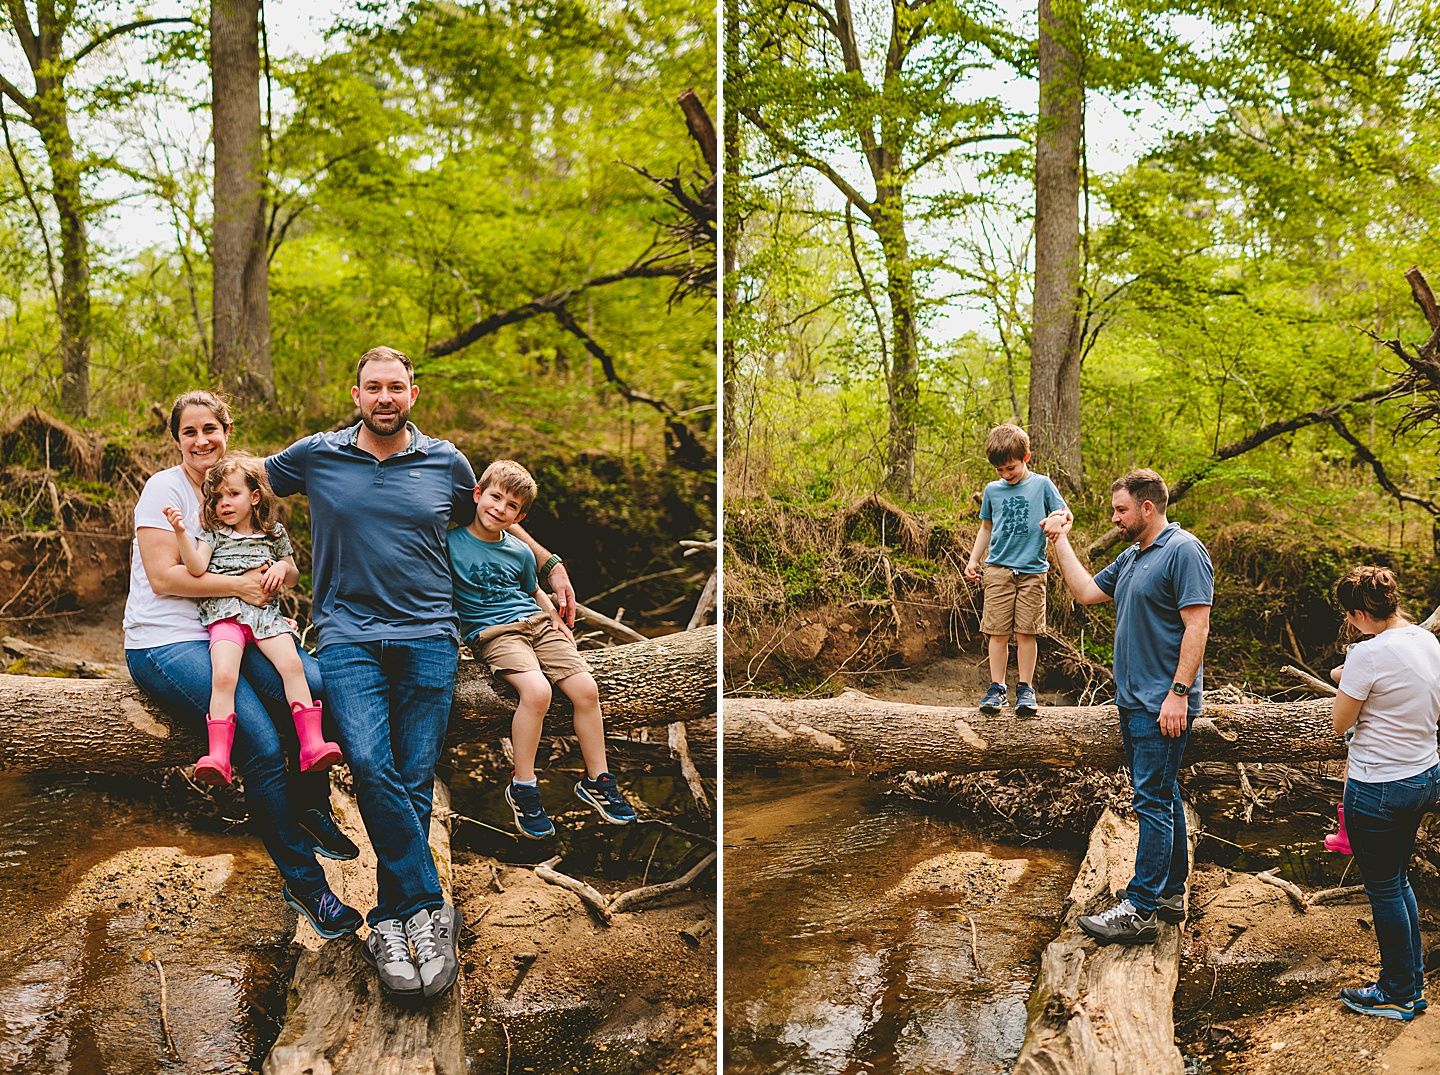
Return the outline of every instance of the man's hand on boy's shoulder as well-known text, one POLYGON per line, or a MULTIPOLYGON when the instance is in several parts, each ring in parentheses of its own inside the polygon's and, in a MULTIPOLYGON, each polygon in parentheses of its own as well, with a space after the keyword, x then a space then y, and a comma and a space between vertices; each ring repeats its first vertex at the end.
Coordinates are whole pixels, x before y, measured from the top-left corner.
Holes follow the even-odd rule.
POLYGON ((554 602, 568 629, 573 627, 576 616, 577 597, 564 564, 560 563, 553 567, 547 578, 554 596, 554 602))

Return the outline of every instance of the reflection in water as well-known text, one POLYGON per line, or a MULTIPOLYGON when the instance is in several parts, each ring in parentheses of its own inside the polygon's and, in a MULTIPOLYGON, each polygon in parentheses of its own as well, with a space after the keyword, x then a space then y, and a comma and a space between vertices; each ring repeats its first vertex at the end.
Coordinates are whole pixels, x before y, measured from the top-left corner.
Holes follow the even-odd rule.
POLYGON ((725 778, 725 1069, 734 1075, 768 1072, 984 1073, 1009 1071, 1023 1041, 1027 1003, 1040 950, 1053 937, 1056 918, 1078 866, 1079 854, 993 845, 954 823, 927 816, 906 800, 885 797, 876 785, 846 774, 790 773, 725 778), (975 921, 979 971, 972 948, 970 917, 975 921))
POLYGON ((278 898, 279 878, 259 842, 245 836, 196 833, 149 801, 107 792, 101 782, 0 776, 0 1025, 0 1071, 22 1075, 142 1075, 159 1071, 231 1072, 255 1070, 276 1033, 292 965, 288 951, 295 915, 278 898), (168 1016, 179 1060, 167 1057, 161 1029, 159 976, 147 953, 164 964, 168 988, 168 1016))

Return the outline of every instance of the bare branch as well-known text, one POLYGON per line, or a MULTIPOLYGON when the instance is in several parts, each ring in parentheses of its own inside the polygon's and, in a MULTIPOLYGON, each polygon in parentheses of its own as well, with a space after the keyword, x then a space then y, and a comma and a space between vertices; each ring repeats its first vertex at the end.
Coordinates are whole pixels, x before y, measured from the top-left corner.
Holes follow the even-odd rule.
POLYGON ((68 62, 72 65, 76 64, 91 52, 118 37, 136 30, 163 24, 182 24, 194 25, 193 20, 187 17, 164 17, 138 20, 112 28, 96 37, 72 57, 68 62))

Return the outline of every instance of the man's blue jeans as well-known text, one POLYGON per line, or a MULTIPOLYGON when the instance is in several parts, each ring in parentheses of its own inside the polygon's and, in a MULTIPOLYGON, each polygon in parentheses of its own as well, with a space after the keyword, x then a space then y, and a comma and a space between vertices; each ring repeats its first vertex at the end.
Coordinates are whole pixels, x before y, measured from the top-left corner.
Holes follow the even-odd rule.
POLYGON ((1382 971, 1379 983, 1388 1000, 1407 1001, 1420 997, 1423 986, 1423 957, 1417 904, 1408 879, 1408 868, 1413 852, 1420 820, 1440 799, 1440 764, 1418 775, 1401 780, 1371 783, 1348 779, 1344 794, 1344 820, 1354 856, 1372 908, 1375 933, 1381 956, 1382 971))
MULTIPOLYGON (((316 805, 328 812, 329 781, 327 773, 309 774, 287 768, 286 743, 294 741, 293 724, 280 675, 258 649, 247 646, 235 695, 236 729, 232 759, 242 773, 252 829, 258 835, 293 893, 310 896, 328 887, 309 840, 296 823, 297 812, 316 805)), ((204 733, 211 688, 211 666, 208 642, 196 640, 125 652, 132 680, 170 715, 204 733)), ((301 658, 313 696, 322 697, 319 665, 301 649, 301 658)))
POLYGON ((1189 732, 1190 720, 1180 738, 1163 735, 1156 713, 1121 709, 1120 714, 1122 737, 1134 787, 1134 808, 1137 815, 1139 834, 1134 876, 1127 886, 1128 899, 1145 915, 1155 911, 1158 898, 1172 896, 1184 890, 1189 868, 1186 821, 1177 776, 1189 732))
POLYGON ((443 636, 417 640, 387 640, 364 643, 334 643, 323 646, 318 655, 343 750, 353 775, 357 801, 377 858, 378 905, 367 916, 371 925, 391 917, 406 920, 417 911, 441 907, 443 896, 428 837, 435 767, 441 753, 452 700, 458 657, 457 640, 443 636))

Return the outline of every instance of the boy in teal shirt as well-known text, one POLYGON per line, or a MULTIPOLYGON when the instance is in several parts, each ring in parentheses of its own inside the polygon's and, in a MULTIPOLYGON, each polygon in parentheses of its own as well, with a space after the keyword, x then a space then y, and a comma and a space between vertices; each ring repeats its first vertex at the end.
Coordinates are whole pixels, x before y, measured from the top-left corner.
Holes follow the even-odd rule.
POLYGON ((447 540, 455 604, 463 638, 478 659, 513 686, 520 697, 511 725, 515 770, 505 793, 520 834, 539 840, 556 832, 542 805, 534 764, 554 683, 570 698, 574 709, 574 725, 587 773, 575 786, 575 795, 613 824, 629 824, 638 817, 607 768, 603 722, 596 683, 577 647, 572 633, 539 584, 533 553, 505 530, 525 517, 537 494, 537 485, 525 467, 511 460, 498 460, 486 468, 475 488, 476 518, 470 525, 449 530, 447 540))
POLYGON ((979 708, 986 713, 998 713, 1007 701, 1006 673, 1010 634, 1015 636, 1018 680, 1015 704, 1016 716, 1034 716, 1039 704, 1032 684, 1039 651, 1037 637, 1046 631, 1046 584, 1047 580, 1046 537, 1040 524, 1052 512, 1067 507, 1050 478, 1029 471, 1030 448, 1027 434, 1015 424, 994 427, 986 441, 986 455, 1000 478, 985 487, 980 514, 982 522, 965 571, 966 579, 983 585, 984 599, 980 631, 989 636, 988 652, 992 683, 979 708), (983 558, 983 578, 979 566, 983 558))

